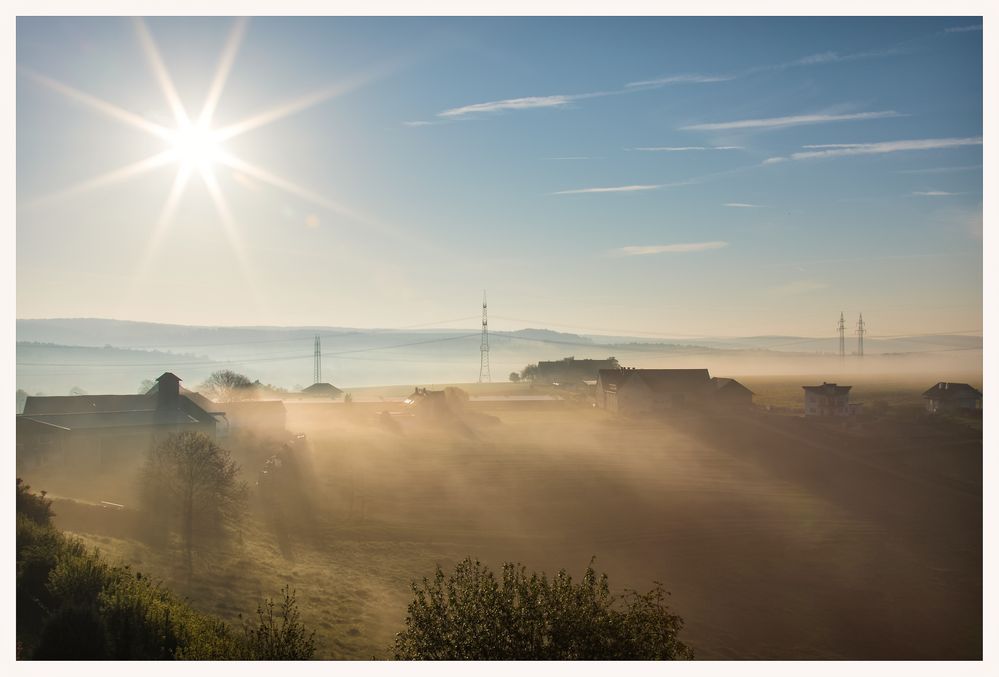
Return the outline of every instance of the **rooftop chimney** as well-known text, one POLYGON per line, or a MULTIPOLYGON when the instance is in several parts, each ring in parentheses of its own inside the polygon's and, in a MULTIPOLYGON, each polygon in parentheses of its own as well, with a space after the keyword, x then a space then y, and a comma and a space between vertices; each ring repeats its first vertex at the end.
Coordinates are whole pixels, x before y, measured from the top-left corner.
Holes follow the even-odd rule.
POLYGON ((157 393, 158 398, 157 405, 157 410, 175 410, 179 408, 180 383, 181 379, 172 373, 166 372, 156 379, 158 384, 157 393))

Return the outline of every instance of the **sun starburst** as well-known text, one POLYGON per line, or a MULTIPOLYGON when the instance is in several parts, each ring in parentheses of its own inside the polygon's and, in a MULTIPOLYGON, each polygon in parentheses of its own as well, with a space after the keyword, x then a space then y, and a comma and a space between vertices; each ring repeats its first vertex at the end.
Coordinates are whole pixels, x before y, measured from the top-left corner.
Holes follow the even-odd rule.
POLYGON ((249 268, 239 230, 218 180, 216 169, 224 166, 346 217, 372 224, 370 220, 360 218, 357 213, 332 200, 238 157, 223 147, 226 141, 326 101, 363 85, 386 71, 378 68, 278 105, 222 128, 213 127, 214 114, 248 28, 248 19, 235 19, 225 44, 205 101, 196 117, 192 117, 184 106, 154 39, 144 20, 137 18, 133 22, 139 42, 174 119, 173 128, 159 124, 93 95, 26 68, 19 68, 20 73, 39 84, 117 121, 150 134, 164 142, 166 149, 152 156, 86 180, 57 192, 26 202, 22 206, 29 207, 74 197, 101 188, 127 181, 171 163, 176 164, 177 170, 150 235, 146 250, 139 260, 137 277, 142 277, 170 225, 178 206, 191 179, 196 176, 203 182, 219 216, 221 225, 248 280, 249 268))

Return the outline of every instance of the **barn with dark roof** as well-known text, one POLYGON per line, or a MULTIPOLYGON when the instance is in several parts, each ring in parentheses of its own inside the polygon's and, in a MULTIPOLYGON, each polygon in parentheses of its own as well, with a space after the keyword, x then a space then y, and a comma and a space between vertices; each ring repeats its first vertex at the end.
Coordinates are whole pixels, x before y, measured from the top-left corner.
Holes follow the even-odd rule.
POLYGON ((225 426, 225 413, 206 409, 212 402, 200 396, 193 397, 181 392, 180 378, 168 372, 161 375, 153 389, 141 395, 86 395, 55 397, 27 397, 23 413, 16 418, 17 463, 33 465, 49 460, 103 466, 143 457, 153 443, 170 433, 184 431, 197 431, 216 437, 220 425, 225 426))
POLYGON ((597 406, 616 413, 635 414, 669 411, 727 410, 752 406, 753 393, 737 381, 727 378, 712 378, 707 369, 607 369, 599 371, 596 389, 596 400, 597 406))

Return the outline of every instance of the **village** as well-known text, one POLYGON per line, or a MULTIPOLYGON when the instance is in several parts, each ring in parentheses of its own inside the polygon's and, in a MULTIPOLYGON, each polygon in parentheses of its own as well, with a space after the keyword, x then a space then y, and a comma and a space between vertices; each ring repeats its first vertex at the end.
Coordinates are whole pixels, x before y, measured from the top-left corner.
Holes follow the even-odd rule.
MULTIPOLYGON (((169 371, 160 375, 145 394, 117 395, 28 396, 16 420, 18 468, 28 468, 52 463, 80 468, 114 467, 130 457, 133 461, 168 434, 184 431, 200 432, 220 441, 244 430, 294 435, 299 432, 288 428, 288 409, 332 420, 369 417, 395 429, 408 420, 457 423, 471 412, 515 408, 542 412, 560 408, 593 409, 627 420, 649 422, 753 415, 853 421, 870 418, 862 402, 850 402, 851 386, 828 382, 801 385, 802 397, 799 407, 756 406, 753 391, 734 378, 711 376, 708 369, 649 369, 622 367, 613 356, 604 360, 567 358, 528 365, 521 374, 513 373, 510 380, 530 387, 515 394, 471 395, 458 385, 440 389, 416 385, 408 395, 364 397, 363 390, 355 394, 325 382, 317 382, 297 393, 273 393, 248 382, 221 392, 220 402, 181 385, 182 379, 169 371)), ((937 382, 921 393, 926 416, 956 415, 981 419, 983 393, 966 383, 937 382)))

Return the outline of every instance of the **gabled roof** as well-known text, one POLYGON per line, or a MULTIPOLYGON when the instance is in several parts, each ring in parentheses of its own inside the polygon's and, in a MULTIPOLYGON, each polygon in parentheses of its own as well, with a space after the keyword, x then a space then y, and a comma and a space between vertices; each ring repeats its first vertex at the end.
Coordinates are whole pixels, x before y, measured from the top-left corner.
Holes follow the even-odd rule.
POLYGON ((715 386, 717 391, 720 391, 724 389, 737 390, 742 390, 751 394, 755 394, 741 383, 732 378, 714 377, 710 380, 715 386))
MULTIPOLYGON (((219 406, 207 397, 198 392, 189 390, 180 385, 179 390, 180 394, 186 397, 207 411, 213 411, 219 406)), ((158 395, 159 383, 157 382, 144 394, 148 396, 158 395)))
POLYGON ((922 397, 929 399, 954 400, 961 399, 977 399, 982 398, 982 393, 973 387, 966 383, 956 383, 940 382, 923 393, 922 397))
POLYGON ((852 386, 841 386, 834 383, 823 383, 822 385, 812 386, 801 386, 807 392, 817 393, 829 396, 836 395, 844 395, 848 394, 852 386))
POLYGON ((315 383, 302 390, 302 394, 330 396, 341 394, 343 391, 329 383, 315 383))

